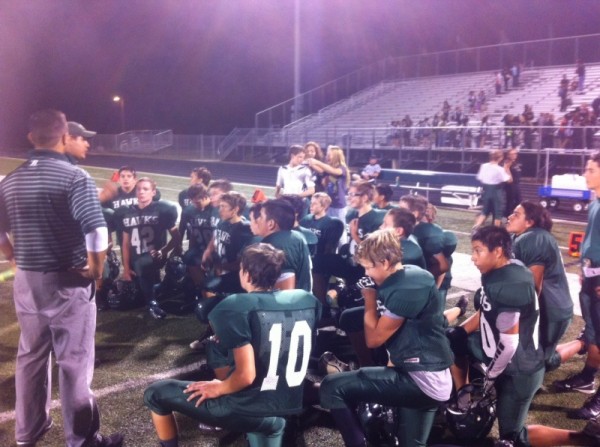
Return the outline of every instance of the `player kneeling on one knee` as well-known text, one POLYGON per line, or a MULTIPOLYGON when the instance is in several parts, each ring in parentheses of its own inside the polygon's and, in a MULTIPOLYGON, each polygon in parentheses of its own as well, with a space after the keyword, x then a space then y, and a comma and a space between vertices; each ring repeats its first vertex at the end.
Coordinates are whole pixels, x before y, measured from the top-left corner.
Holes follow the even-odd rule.
POLYGON ((178 434, 173 412, 177 411, 206 424, 246 433, 251 446, 281 446, 285 421, 281 416, 300 412, 302 405, 303 383, 308 365, 315 322, 319 319, 320 305, 314 296, 303 290, 274 291, 273 287, 279 277, 284 260, 284 254, 270 245, 262 243, 249 246, 244 250, 241 260, 240 281, 247 293, 230 295, 215 307, 209 318, 218 342, 217 347, 225 355, 232 353, 234 364, 227 379, 196 382, 169 380, 156 382, 147 389, 144 396, 145 403, 149 408, 162 447, 176 447, 178 434))
POLYGON ((402 446, 425 446, 438 406, 449 398, 452 390, 452 381, 449 368, 453 359, 448 341, 444 334, 444 322, 434 279, 430 273, 416 266, 403 265, 400 241, 391 230, 379 230, 371 234, 359 245, 355 257, 378 286, 377 292, 373 289, 363 289, 365 299, 364 326, 367 347, 374 348, 385 345, 389 355, 388 365, 384 367, 371 367, 327 376, 321 384, 320 393, 321 406, 330 410, 346 446, 366 446, 365 435, 356 414, 352 409, 360 402, 369 402, 398 407, 400 420, 397 435, 402 446), (378 302, 382 311, 378 311, 378 302))

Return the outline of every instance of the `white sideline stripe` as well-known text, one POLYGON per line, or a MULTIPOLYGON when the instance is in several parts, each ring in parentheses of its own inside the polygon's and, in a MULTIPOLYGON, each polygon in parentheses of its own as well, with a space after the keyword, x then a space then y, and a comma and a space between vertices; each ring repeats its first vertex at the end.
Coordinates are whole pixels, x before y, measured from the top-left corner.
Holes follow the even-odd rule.
MULTIPOLYGON (((160 373, 132 380, 128 380, 119 384, 113 385, 94 392, 95 398, 101 398, 111 394, 126 391, 141 386, 149 384, 156 381, 170 378, 199 369, 205 362, 196 362, 182 367, 176 368, 160 373)), ((0 425, 15 420, 15 410, 0 413, 0 425)), ((50 409, 61 408, 60 400, 52 400, 50 409)))
POLYGON ((2 338, 6 335, 5 334, 15 331, 19 326, 19 324, 18 322, 14 322, 14 323, 8 325, 0 329, 0 338, 2 338))

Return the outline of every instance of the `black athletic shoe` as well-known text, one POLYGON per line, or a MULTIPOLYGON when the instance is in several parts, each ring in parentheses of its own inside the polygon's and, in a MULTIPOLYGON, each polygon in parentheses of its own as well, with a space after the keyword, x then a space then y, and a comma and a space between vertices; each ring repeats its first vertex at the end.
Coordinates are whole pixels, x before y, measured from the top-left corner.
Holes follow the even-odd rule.
POLYGON ((149 312, 151 316, 155 319, 162 319, 166 318, 167 315, 165 311, 160 308, 161 307, 156 304, 151 304, 149 307, 149 312))
POLYGON ((588 399, 580 409, 574 410, 568 412, 568 417, 572 419, 580 419, 589 420, 595 418, 600 415, 600 393, 596 393, 595 395, 588 399))
POLYGON ((591 394, 595 392, 595 380, 588 381, 582 377, 581 373, 576 374, 572 375, 565 379, 553 382, 553 386, 557 392, 565 392, 576 391, 587 394, 591 394))
POLYGON ((514 443, 512 441, 508 440, 504 440, 500 439, 502 440, 498 440, 494 443, 494 447, 514 447, 514 443))
POLYGON ((595 438, 596 442, 596 445, 600 445, 600 418, 594 418, 589 420, 583 430, 583 433, 591 437, 595 438))
POLYGON ((97 434, 94 440, 88 445, 91 447, 121 447, 123 443, 124 439, 123 435, 119 433, 114 433, 107 436, 105 435, 97 434))
POLYGON ((326 351, 321 356, 318 362, 319 372, 324 375, 333 374, 341 372, 349 371, 350 369, 349 365, 343 362, 336 357, 332 352, 326 351))
POLYGON ((462 295, 458 300, 456 304, 456 305, 460 310, 459 317, 462 317, 466 312, 469 301, 467 297, 468 296, 462 295))

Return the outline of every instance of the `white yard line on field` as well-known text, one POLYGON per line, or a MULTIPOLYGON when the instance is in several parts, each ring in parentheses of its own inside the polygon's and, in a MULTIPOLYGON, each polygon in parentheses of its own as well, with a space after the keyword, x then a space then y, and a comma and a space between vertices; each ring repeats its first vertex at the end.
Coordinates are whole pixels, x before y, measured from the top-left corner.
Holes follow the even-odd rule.
MULTIPOLYGON (((94 391, 96 398, 101 398, 113 394, 130 390, 139 387, 147 385, 156 381, 174 377, 194 371, 199 369, 201 365, 205 363, 204 361, 200 362, 196 362, 182 367, 172 369, 164 372, 130 380, 94 391)), ((0 425, 15 420, 15 410, 0 413, 0 425)), ((53 400, 51 403, 51 409, 60 408, 61 405, 59 400, 53 400)))

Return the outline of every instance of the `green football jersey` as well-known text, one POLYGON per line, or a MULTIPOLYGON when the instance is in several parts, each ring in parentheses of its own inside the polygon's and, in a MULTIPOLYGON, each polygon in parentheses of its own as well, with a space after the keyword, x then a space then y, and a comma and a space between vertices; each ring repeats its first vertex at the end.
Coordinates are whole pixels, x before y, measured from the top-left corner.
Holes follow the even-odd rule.
POLYGON ((206 249, 213 236, 213 229, 211 225, 211 216, 212 210, 208 207, 204 209, 199 209, 193 205, 183 208, 179 226, 179 232, 183 238, 186 234, 189 240, 189 249, 193 248, 202 251, 206 249))
POLYGON ((581 259, 590 259, 592 267, 600 267, 600 198, 598 198, 589 204, 588 213, 588 224, 586 228, 584 239, 581 246, 581 259))
POLYGON ((444 236, 442 228, 437 225, 425 222, 421 222, 416 225, 413 231, 413 235, 417 240, 422 250, 429 270, 430 270, 433 256, 443 252, 444 248, 444 236))
POLYGON ((295 274, 296 288, 311 292, 312 290, 312 276, 311 272, 312 266, 310 255, 307 244, 303 237, 295 231, 278 231, 263 238, 262 242, 271 244, 274 247, 283 251, 285 255, 285 262, 281 272, 286 273, 291 272, 295 274))
POLYGON ((177 217, 177 208, 173 205, 164 201, 151 202, 151 203, 141 210, 138 205, 119 208, 115 213, 113 217, 117 231, 127 232, 130 236, 130 241, 132 248, 132 258, 161 248, 166 245, 167 239, 167 232, 175 226, 177 217))
POLYGON ((308 229, 314 233, 317 238, 317 245, 315 254, 320 255, 330 253, 334 253, 344 230, 344 226, 343 222, 336 218, 326 215, 319 219, 316 219, 313 214, 309 214, 300 220, 300 226, 308 229))
POLYGON ((550 319, 547 321, 561 321, 572 317, 573 311, 573 304, 570 294, 562 257, 557 243, 552 234, 541 228, 531 228, 514 239, 513 246, 513 253, 515 258, 523 262, 527 268, 536 265, 544 266, 544 271, 540 301, 541 311, 550 319))
POLYGON ((403 317, 404 321, 400 329, 389 338, 386 345, 391 360, 396 367, 411 371, 439 371, 448 367, 454 362, 449 343, 444 331, 444 321, 437 290, 433 276, 427 271, 413 265, 405 265, 404 268, 392 274, 378 288, 378 298, 383 306, 380 310, 384 316, 389 312, 391 317, 403 317))
POLYGON ((499 332, 497 328, 497 318, 503 312, 519 312, 519 344, 516 352, 504 373, 511 375, 533 373, 544 366, 544 353, 539 341, 539 308, 532 275, 528 269, 519 264, 509 264, 505 266, 482 275, 482 287, 478 292, 481 298, 480 333, 483 351, 490 360, 494 357, 499 341, 499 332))
POLYGON ((301 226, 298 226, 292 229, 299 233, 305 240, 309 249, 310 256, 312 257, 315 255, 318 241, 317 236, 309 229, 305 228, 301 226))
POLYGON ((191 199, 189 198, 188 194, 189 188, 187 188, 183 190, 178 194, 178 202, 181 208, 184 209, 189 206, 193 204, 191 199))
POLYGON ((375 204, 373 204, 373 209, 388 211, 394 208, 396 208, 398 207, 390 203, 388 203, 388 205, 382 208, 375 204))
POLYGON ((424 259, 422 250, 416 241, 410 237, 401 239, 402 257, 402 264, 407 265, 414 265, 424 269, 426 269, 426 264, 424 259))
MULTIPOLYGON (((361 241, 365 239, 369 234, 379 229, 381 226, 386 213, 386 211, 371 209, 370 211, 358 217, 358 236, 361 241)), ((350 245, 350 254, 353 255, 356 253, 357 244, 355 240, 351 240, 350 245)))
POLYGON ((214 233, 215 254, 221 263, 229 263, 241 258, 241 252, 250 242, 253 236, 248 222, 241 221, 233 224, 229 221, 220 221, 214 233))
POLYGON ((221 220, 218 207, 214 207, 211 205, 209 205, 209 209, 211 210, 211 225, 214 231, 216 229, 218 224, 221 220))
POLYGON ((231 295, 216 306, 209 315, 209 320, 222 348, 229 350, 251 344, 254 350, 256 377, 252 385, 234 394, 229 402, 234 406, 232 412, 244 415, 263 417, 289 414, 298 412, 302 408, 303 384, 309 362, 316 322, 320 317, 320 305, 314 295, 302 290, 287 290, 271 292, 257 292, 231 295))
POLYGON ((449 267, 440 286, 440 289, 445 290, 450 289, 452 280, 452 270, 453 260, 452 255, 456 249, 458 242, 456 235, 451 231, 447 230, 443 230, 443 238, 444 246, 443 253, 448 263, 449 267))

